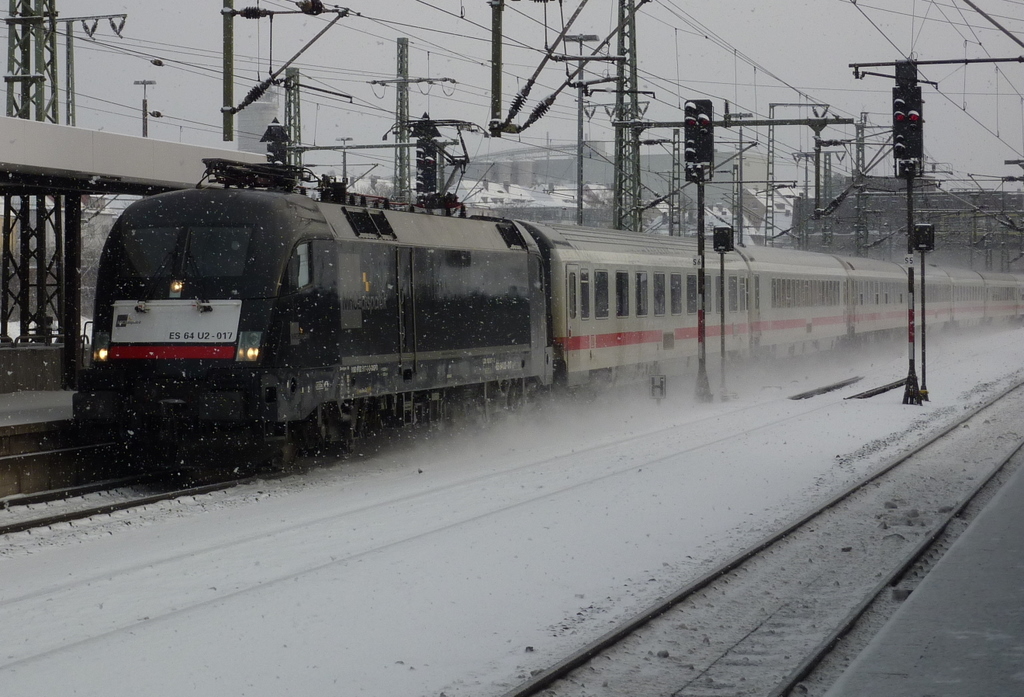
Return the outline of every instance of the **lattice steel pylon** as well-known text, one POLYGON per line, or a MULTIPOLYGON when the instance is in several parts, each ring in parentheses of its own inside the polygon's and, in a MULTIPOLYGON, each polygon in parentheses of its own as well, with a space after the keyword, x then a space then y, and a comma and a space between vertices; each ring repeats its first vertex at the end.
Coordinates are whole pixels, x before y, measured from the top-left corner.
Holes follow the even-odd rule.
POLYGON ((7 116, 58 123, 57 76, 57 30, 55 0, 10 0, 9 16, 7 20, 9 49, 7 81, 7 116))
MULTIPOLYGON (((395 135, 396 144, 408 143, 410 138, 409 107, 409 42, 407 37, 401 37, 397 39, 396 83, 396 112, 395 135)), ((399 201, 408 202, 412 201, 411 167, 408 148, 398 147, 395 151, 395 166, 394 198, 399 201)))
POLYGON ((618 22, 619 28, 617 50, 622 59, 617 64, 617 84, 615 110, 615 120, 614 193, 613 224, 616 229, 640 230, 642 225, 641 216, 641 187, 639 131, 631 125, 640 119, 640 110, 637 73, 637 60, 635 22, 636 0, 619 0, 618 22))
MULTIPOLYGON (((50 341, 43 336, 67 333, 62 290, 65 275, 64 196, 58 193, 18 192, 10 181, 3 195, 2 252, 0 256, 0 338, 8 338, 8 325, 18 314, 19 335, 41 341, 50 341)), ((10 0, 8 24, 7 116, 58 123, 56 27, 55 0, 10 0)))
MULTIPOLYGON (((288 135, 288 145, 297 146, 301 145, 302 130, 301 123, 301 101, 300 88, 301 76, 299 68, 286 68, 284 85, 285 89, 285 125, 288 135)), ((303 154, 302 150, 290 148, 287 151, 287 165, 303 167, 303 154)))

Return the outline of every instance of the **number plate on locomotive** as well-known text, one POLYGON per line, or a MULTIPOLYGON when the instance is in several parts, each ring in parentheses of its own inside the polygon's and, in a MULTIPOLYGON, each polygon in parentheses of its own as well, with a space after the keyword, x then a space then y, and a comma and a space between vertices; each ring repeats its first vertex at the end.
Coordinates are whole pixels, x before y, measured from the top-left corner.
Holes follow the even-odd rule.
POLYGON ((236 341, 241 307, 241 300, 214 300, 201 302, 194 300, 155 300, 142 303, 134 301, 115 301, 114 306, 114 319, 111 339, 113 343, 228 343, 236 341))

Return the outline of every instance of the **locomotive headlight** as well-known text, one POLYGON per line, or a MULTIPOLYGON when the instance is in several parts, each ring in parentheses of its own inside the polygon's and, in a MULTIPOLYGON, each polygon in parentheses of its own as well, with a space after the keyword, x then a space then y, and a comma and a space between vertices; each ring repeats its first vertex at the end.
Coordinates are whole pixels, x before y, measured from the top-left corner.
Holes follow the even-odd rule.
POLYGON ((170 289, 169 298, 180 298, 182 292, 184 287, 184 281, 180 280, 172 280, 170 284, 170 289))
POLYGON ((258 361, 260 354, 260 346, 262 339, 262 332, 240 332, 236 357, 236 361, 253 362, 258 361))
POLYGON ((94 337, 93 352, 93 358, 94 362, 105 362, 109 357, 110 335, 105 332, 96 332, 94 337))

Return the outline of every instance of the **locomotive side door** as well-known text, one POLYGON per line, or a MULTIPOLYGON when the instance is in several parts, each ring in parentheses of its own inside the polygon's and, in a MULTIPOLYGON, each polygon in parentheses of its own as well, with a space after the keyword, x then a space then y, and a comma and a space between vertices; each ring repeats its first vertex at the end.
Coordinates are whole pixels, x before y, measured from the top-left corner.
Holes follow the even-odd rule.
POLYGON ((411 379, 416 370, 416 345, 415 304, 412 249, 407 247, 398 247, 396 251, 396 273, 397 315, 399 339, 399 365, 404 379, 411 379))

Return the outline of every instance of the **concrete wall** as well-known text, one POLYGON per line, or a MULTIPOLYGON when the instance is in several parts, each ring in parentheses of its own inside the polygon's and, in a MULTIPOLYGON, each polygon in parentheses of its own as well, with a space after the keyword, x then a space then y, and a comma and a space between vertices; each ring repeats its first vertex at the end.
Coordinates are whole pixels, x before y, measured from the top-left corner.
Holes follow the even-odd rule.
POLYGON ((27 345, 11 346, 0 346, 0 394, 24 391, 48 391, 61 389, 61 360, 62 348, 53 346, 31 346, 27 345))

